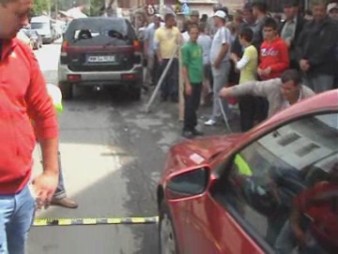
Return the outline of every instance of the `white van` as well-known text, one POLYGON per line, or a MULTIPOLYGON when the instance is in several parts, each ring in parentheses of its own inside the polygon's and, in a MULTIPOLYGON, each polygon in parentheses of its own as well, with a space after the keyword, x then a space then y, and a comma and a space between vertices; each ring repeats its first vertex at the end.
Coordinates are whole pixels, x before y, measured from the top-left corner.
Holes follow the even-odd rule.
POLYGON ((36 17, 33 17, 31 20, 31 29, 35 30, 41 35, 43 43, 52 43, 55 39, 55 30, 52 23, 52 19, 50 17, 46 16, 40 16, 36 17))

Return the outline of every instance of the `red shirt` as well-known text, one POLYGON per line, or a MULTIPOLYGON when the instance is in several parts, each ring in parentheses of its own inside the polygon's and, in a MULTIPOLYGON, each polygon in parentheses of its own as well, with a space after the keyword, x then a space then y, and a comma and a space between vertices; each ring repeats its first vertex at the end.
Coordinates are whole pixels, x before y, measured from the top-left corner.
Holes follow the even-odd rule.
POLYGON ((321 182, 316 184, 311 188, 301 193, 295 200, 295 204, 301 212, 305 214, 312 219, 311 229, 312 233, 315 237, 323 246, 329 249, 334 249, 338 252, 338 204, 336 203, 338 198, 338 185, 334 183, 326 182, 321 182))
POLYGON ((31 175, 33 161, 32 155, 36 142, 36 138, 40 140, 54 138, 58 138, 58 129, 56 113, 51 100, 47 92, 46 84, 36 59, 32 51, 25 45, 17 39, 3 42, 0 63, 0 169, 0 194, 14 194, 22 190, 29 180, 31 175), (33 120, 36 126, 36 137, 30 121, 33 120))
POLYGON ((264 41, 261 46, 260 51, 260 61, 259 68, 264 70, 269 67, 272 69, 270 75, 260 77, 264 80, 272 79, 275 78, 279 78, 284 71, 288 69, 289 65, 289 51, 287 46, 285 42, 279 37, 278 37, 272 41, 264 41))

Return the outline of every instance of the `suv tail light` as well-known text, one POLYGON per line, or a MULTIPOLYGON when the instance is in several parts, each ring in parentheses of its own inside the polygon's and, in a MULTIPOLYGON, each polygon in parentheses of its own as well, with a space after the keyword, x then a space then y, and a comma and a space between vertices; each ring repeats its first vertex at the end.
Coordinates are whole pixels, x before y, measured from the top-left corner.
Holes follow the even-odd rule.
POLYGON ((134 40, 133 43, 133 47, 135 52, 139 52, 139 54, 142 50, 142 47, 140 41, 136 40, 134 40))
POLYGON ((61 48, 61 52, 60 56, 61 64, 67 64, 68 62, 68 54, 69 42, 65 40, 62 44, 61 48))
POLYGON ((61 56, 67 56, 69 44, 68 41, 64 41, 62 44, 61 49, 61 56))
POLYGON ((135 74, 122 74, 121 77, 122 80, 125 81, 133 81, 137 79, 139 77, 135 74))
POLYGON ((142 46, 140 42, 141 41, 135 40, 133 41, 134 57, 134 62, 137 64, 141 64, 142 62, 142 46))

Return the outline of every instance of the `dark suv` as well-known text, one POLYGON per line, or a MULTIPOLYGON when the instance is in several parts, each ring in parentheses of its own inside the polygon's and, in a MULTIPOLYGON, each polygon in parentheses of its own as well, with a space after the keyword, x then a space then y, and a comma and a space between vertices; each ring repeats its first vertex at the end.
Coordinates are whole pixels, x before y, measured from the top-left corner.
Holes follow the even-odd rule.
POLYGON ((73 90, 74 86, 93 86, 99 88, 103 86, 113 86, 117 85, 126 87, 129 90, 131 98, 136 100, 140 99, 141 93, 143 71, 142 66, 142 48, 140 43, 137 39, 135 31, 128 20, 120 18, 92 17, 76 19, 71 22, 64 34, 58 71, 59 85, 64 99, 71 99, 73 96, 73 90))

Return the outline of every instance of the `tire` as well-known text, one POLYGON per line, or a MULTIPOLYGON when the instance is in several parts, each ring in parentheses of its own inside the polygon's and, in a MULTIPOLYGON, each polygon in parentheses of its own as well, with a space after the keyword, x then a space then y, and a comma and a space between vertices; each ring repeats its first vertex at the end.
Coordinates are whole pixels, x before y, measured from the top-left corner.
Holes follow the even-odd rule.
POLYGON ((130 90, 130 98, 135 101, 139 101, 141 98, 141 91, 142 93, 141 87, 137 86, 135 87, 131 87, 130 90))
POLYGON ((159 213, 159 228, 158 226, 159 234, 159 253, 162 254, 179 254, 174 226, 173 225, 172 218, 169 209, 166 204, 162 202, 159 213))
POLYGON ((65 100, 69 100, 73 98, 73 88, 72 84, 65 82, 63 82, 59 84, 59 88, 60 88, 62 94, 62 98, 65 100))

